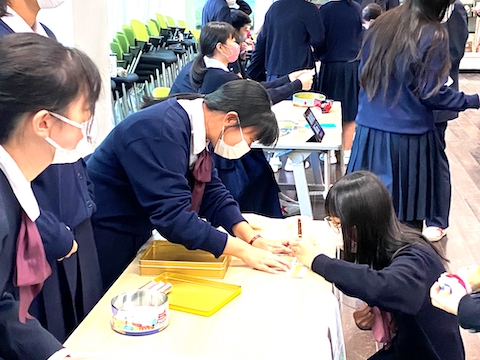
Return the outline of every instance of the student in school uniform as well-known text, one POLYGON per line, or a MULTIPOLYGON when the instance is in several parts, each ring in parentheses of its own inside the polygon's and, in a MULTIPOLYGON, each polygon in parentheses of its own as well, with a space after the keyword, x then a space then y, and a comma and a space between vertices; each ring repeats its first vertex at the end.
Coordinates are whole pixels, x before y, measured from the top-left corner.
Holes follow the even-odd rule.
POLYGON ((202 28, 209 22, 215 21, 231 23, 230 10, 228 3, 227 4, 228 0, 208 0, 205 4, 202 10, 202 28))
MULTIPOLYGON (((253 212, 272 217, 282 217, 282 211, 279 198, 279 189, 273 173, 264 155, 262 150, 254 150, 240 159, 227 159, 216 155, 212 156, 220 178, 244 212, 253 212)), ((240 47, 233 37, 238 35, 238 31, 229 24, 213 22, 207 24, 202 30, 199 43, 200 53, 194 61, 191 72, 192 85, 197 88, 199 93, 208 94, 218 89, 222 84, 232 81, 240 81, 238 75, 228 70, 228 64, 237 61, 240 47)), ((294 73, 271 82, 261 83, 267 90, 274 104, 303 89, 310 89, 312 82, 312 75, 307 72, 294 73)))
MULTIPOLYGON (((249 78, 239 63, 240 44, 245 37, 246 30, 245 25, 250 23, 249 15, 234 9, 232 13, 236 21, 237 28, 223 22, 209 22, 202 30, 205 55, 200 48, 200 53, 197 57, 197 68, 200 73, 198 79, 192 78, 191 70, 195 60, 186 64, 175 79, 169 94, 192 93, 206 93, 213 92, 225 82, 236 80, 243 78, 249 78), (216 41, 234 51, 229 56, 216 49, 216 41), (225 44, 228 40, 229 45, 225 44)), ((286 99, 294 93, 311 87, 311 76, 308 71, 297 71, 289 74, 275 81, 261 83, 267 90, 274 104, 286 99)))
POLYGON ((325 203, 326 220, 335 232, 342 235, 343 239, 344 260, 332 258, 322 253, 321 250, 308 241, 297 241, 291 245, 298 260, 328 281, 333 283, 342 292, 365 301, 368 305, 365 317, 369 320, 364 328, 371 327, 375 317, 372 313, 374 306, 382 318, 388 319, 390 315, 396 328, 395 336, 389 340, 385 338, 387 345, 368 359, 371 360, 392 359, 425 360, 462 360, 466 357, 456 318, 452 315, 438 309, 430 303, 430 286, 445 270, 442 257, 430 242, 417 230, 409 228, 397 221, 389 192, 379 178, 370 172, 358 171, 347 175, 335 183, 329 191, 325 203))
MULTIPOLYGON (((324 29, 323 22, 318 9, 314 4, 304 0, 280 0, 273 3, 265 15, 265 20, 261 32, 262 36, 257 40, 262 42, 255 47, 252 55, 252 59, 256 59, 263 60, 266 73, 266 80, 271 81, 284 76, 294 71, 302 69, 312 69, 314 66, 314 55, 312 49, 320 45, 324 38, 324 29)), ((259 74, 255 74, 252 78, 258 79, 259 74)))
POLYGON ((262 238, 244 219, 237 204, 218 177, 216 169, 212 165, 208 144, 212 145, 215 153, 228 158, 239 158, 248 152, 253 141, 270 144, 276 141, 279 131, 275 116, 271 110, 270 100, 264 88, 255 81, 231 81, 211 94, 205 95, 193 94, 163 99, 128 117, 113 129, 88 160, 87 168, 95 189, 95 197, 98 209, 92 218, 105 289, 113 282, 135 256, 138 250, 149 238, 154 228, 171 242, 182 244, 189 249, 200 249, 208 251, 218 257, 222 254, 236 255, 251 267, 273 273, 276 268, 287 269, 287 261, 271 252, 290 252, 287 248, 278 242, 262 238), (216 230, 221 225, 228 233, 216 230))
POLYGON ((386 12, 366 31, 359 70, 360 82, 359 105, 356 120, 357 126, 347 173, 362 169, 371 171, 380 177, 392 195, 394 206, 399 220, 419 229, 423 228, 423 221, 435 214, 438 204, 435 194, 435 179, 443 174, 439 171, 442 162, 446 160, 446 155, 436 133, 433 110, 448 110, 459 111, 480 106, 478 95, 467 95, 444 85, 449 73, 447 33, 440 23, 446 12, 451 0, 433 2, 426 0, 405 0, 403 5, 386 12))
POLYGON ((321 67, 319 81, 319 90, 330 99, 341 101, 342 109, 342 129, 345 163, 349 160, 355 127, 355 118, 357 113, 359 84, 358 79, 358 68, 359 62, 357 58, 362 44, 362 22, 360 5, 352 0, 330 1, 319 8, 325 29, 325 37, 322 45, 317 48, 317 53, 321 62, 321 67))
POLYGON ((0 39, 0 57, 2 61, 0 68, 0 186, 0 238, 2 242, 0 249, 0 358, 30 360, 65 359, 69 353, 57 339, 28 314, 30 303, 39 292, 44 281, 52 272, 35 222, 43 212, 37 202, 30 184, 52 162, 56 150, 53 143, 71 151, 82 138, 86 123, 91 118, 101 87, 100 74, 91 60, 79 50, 66 48, 54 40, 35 34, 11 34, 0 39), (40 57, 43 61, 31 61, 40 57))
MULTIPOLYGON (((102 296, 100 273, 90 218, 96 207, 89 190, 85 164, 78 152, 68 152, 58 149, 54 160, 55 164, 51 165, 31 183, 41 210, 37 223, 53 273, 47 280, 43 289, 32 305, 31 311, 47 329, 62 342, 102 296), (78 243, 80 247, 76 253, 78 243)), ((64 1, 32 1, 22 0, 13 2, 0 0, 0 37, 17 32, 34 32, 47 37, 56 38, 48 28, 36 21, 36 17, 40 9, 59 6, 64 1)), ((39 60, 31 58, 32 63, 39 60)), ((81 143, 87 143, 86 138, 81 143)))
MULTIPOLYGON (((453 82, 449 85, 452 89, 459 90, 459 65, 465 51, 465 47, 468 36, 467 14, 463 5, 460 0, 456 0, 453 4, 450 5, 449 10, 445 16, 442 26, 446 28, 449 36, 449 52, 451 64, 449 75, 453 82)), ((434 195, 435 199, 438 203, 434 213, 427 217, 425 223, 426 227, 423 231, 424 236, 433 241, 441 240, 446 234, 446 230, 449 225, 449 218, 451 195, 451 186, 448 160, 446 157, 440 159, 439 174, 435 179, 436 190, 434 195)), ((434 111, 435 127, 439 136, 442 148, 446 149, 445 134, 448 122, 458 117, 458 112, 454 111, 434 111)))

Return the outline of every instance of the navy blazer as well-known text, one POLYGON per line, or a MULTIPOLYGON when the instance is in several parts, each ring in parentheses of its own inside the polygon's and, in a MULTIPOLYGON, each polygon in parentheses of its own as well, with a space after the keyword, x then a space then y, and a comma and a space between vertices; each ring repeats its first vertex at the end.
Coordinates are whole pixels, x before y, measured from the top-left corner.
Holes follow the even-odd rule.
POLYGON ((458 308, 458 317, 460 326, 471 331, 476 332, 480 331, 480 293, 472 293, 464 296, 460 301, 458 308))
MULTIPOLYGON (((191 139, 191 128, 189 116, 176 100, 172 98, 132 114, 115 127, 89 158, 87 166, 90 177, 95 186, 95 198, 99 208, 92 218, 93 224, 104 228, 135 235, 148 234, 154 227, 171 242, 182 244, 189 249, 202 249, 210 252, 218 257, 223 253, 228 235, 214 228, 222 225, 230 234, 234 225, 244 220, 235 201, 218 177, 216 169, 212 167, 211 182, 207 183, 199 214, 191 210, 191 191, 193 184, 192 170, 189 166, 191 139), (199 215, 207 218, 210 223, 200 220, 199 215)), ((97 243, 103 240, 96 238, 97 243)))
POLYGON ((323 254, 316 257, 312 264, 312 270, 322 276, 328 281, 333 283, 344 293, 362 300, 372 307, 377 306, 381 310, 391 312, 397 328, 396 336, 393 338, 391 348, 387 351, 391 357, 384 357, 389 359, 430 360, 461 360, 465 358, 465 354, 457 320, 455 316, 437 308, 431 304, 429 291, 431 286, 445 270, 440 258, 428 244, 409 246, 403 249, 399 250, 389 266, 377 271, 364 264, 357 264, 330 258, 323 254))
POLYGON ((208 0, 204 6, 202 12, 202 27, 205 26, 208 22, 217 21, 222 22, 226 22, 230 24, 232 23, 232 21, 230 13, 230 9, 227 4, 225 0, 208 0))
MULTIPOLYGON (((464 55, 466 42, 468 37, 468 21, 466 12, 464 6, 460 0, 456 0, 454 4, 454 9, 450 18, 442 25, 447 29, 449 36, 449 50, 451 65, 449 76, 453 79, 453 83, 449 86, 455 90, 459 90, 459 82, 458 84, 460 62, 464 55)), ((435 122, 439 123, 454 119, 458 117, 458 112, 445 110, 443 111, 434 111, 435 122)))
POLYGON ((316 54, 323 63, 332 62, 348 62, 356 59, 361 48, 362 40, 362 24, 361 7, 355 2, 351 3, 347 0, 331 1, 320 7, 320 13, 322 17, 325 29, 325 39, 321 46, 317 48, 316 54))
MULTIPOLYGON (((266 90, 270 97, 273 104, 275 104, 287 98, 297 92, 302 90, 302 85, 300 80, 297 79, 291 83, 287 75, 276 80, 268 82, 261 82, 261 84, 266 90)), ((217 68, 208 68, 201 86, 198 91, 200 94, 207 94, 215 91, 222 85, 231 81, 241 80, 246 81, 243 79, 239 78, 237 74, 230 72, 226 72, 225 70, 217 68)))
POLYGON ((177 94, 190 93, 194 93, 198 92, 192 87, 190 80, 190 71, 193 65, 193 61, 191 61, 185 65, 179 73, 175 79, 171 87, 169 95, 177 94))
POLYGON ((7 359, 32 360, 42 360, 47 359, 54 353, 62 348, 61 343, 54 338, 48 331, 44 329, 36 319, 26 320, 25 324, 20 323, 18 312, 18 291, 13 284, 13 277, 15 266, 17 240, 23 210, 17 200, 3 172, 0 170, 0 345, 0 358, 7 359))
POLYGON ((273 3, 267 12, 265 17, 265 21, 261 33, 265 40, 264 44, 256 47, 254 52, 265 51, 264 55, 259 57, 264 57, 265 61, 265 68, 268 76, 283 76, 288 74, 293 71, 308 68, 313 68, 314 64, 314 58, 311 47, 317 48, 322 42, 324 38, 324 29, 323 22, 318 9, 315 5, 304 0, 280 0, 273 3))

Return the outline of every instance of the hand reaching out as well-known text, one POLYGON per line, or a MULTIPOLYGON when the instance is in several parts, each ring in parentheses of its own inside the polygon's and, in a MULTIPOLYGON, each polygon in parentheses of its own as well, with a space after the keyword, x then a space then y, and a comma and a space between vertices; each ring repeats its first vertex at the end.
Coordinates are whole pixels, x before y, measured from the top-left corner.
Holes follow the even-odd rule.
POLYGON ((264 271, 268 273, 278 273, 278 271, 287 271, 290 267, 290 262, 286 259, 272 253, 272 252, 252 246, 239 257, 246 263, 246 264, 258 270, 264 271))
POLYGON ((252 245, 255 247, 269 251, 275 254, 283 254, 292 255, 293 257, 293 252, 290 248, 289 245, 289 241, 285 240, 284 241, 278 240, 274 240, 266 239, 262 237, 259 237, 252 245))
POLYGON ((291 244, 291 247, 296 257, 301 263, 310 268, 314 259, 321 251, 313 244, 309 241, 305 240, 296 241, 291 244))

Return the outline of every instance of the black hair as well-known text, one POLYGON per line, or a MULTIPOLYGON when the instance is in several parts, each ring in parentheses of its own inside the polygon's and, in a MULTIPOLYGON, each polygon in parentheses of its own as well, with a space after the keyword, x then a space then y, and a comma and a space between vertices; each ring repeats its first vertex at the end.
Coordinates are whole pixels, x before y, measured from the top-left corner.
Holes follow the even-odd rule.
POLYGON ((236 31, 233 26, 225 22, 209 22, 202 28, 199 41, 199 47, 200 51, 194 60, 190 73, 190 82, 193 88, 197 90, 201 87, 206 71, 206 66, 203 57, 205 56, 212 57, 218 43, 225 44, 229 38, 233 38, 236 31))
POLYGON ((206 95, 196 94, 179 94, 171 95, 160 99, 146 98, 144 104, 144 108, 164 101, 171 98, 192 100, 199 98, 203 98, 206 106, 209 110, 226 113, 233 111, 237 113, 239 118, 239 124, 234 126, 245 128, 252 127, 256 128, 256 138, 260 143, 268 146, 273 144, 278 140, 279 134, 279 129, 275 115, 271 109, 271 100, 265 88, 255 81, 250 80, 238 79, 224 84, 214 92, 206 95))
POLYGON ((390 194, 385 186, 375 174, 367 171, 358 171, 346 175, 335 183, 328 193, 325 202, 325 209, 327 216, 340 218, 343 239, 345 260, 369 265, 374 269, 379 270, 389 265, 398 251, 413 244, 432 248, 442 259, 446 260, 437 250, 418 230, 410 228, 400 223, 395 214, 390 194))
POLYGON ((243 27, 246 25, 251 24, 251 18, 244 12, 240 10, 231 10, 230 14, 231 16, 232 22, 232 26, 238 31, 243 27))
POLYGON ((65 47, 55 40, 32 33, 20 33, 16 34, 10 34, 0 39, 0 58, 2 62, 0 69, 0 144, 5 143, 10 137, 19 124, 24 114, 34 113, 43 109, 64 115, 69 105, 81 95, 85 96, 89 104, 92 115, 101 89, 101 79, 98 69, 89 57, 80 50, 65 47))
POLYGON ((382 14, 383 10, 381 6, 375 3, 369 3, 362 11, 362 19, 366 21, 370 21, 376 19, 382 14))
POLYGON ((392 90, 397 91, 397 98, 401 89, 389 89, 393 78, 399 83, 407 73, 415 69, 415 85, 414 92, 418 92, 426 87, 432 76, 437 84, 426 96, 430 96, 435 93, 443 86, 444 80, 448 74, 450 66, 448 47, 448 35, 446 29, 441 26, 440 21, 443 17, 449 5, 451 0, 405 0, 402 5, 386 12, 376 20, 364 37, 364 44, 371 43, 370 52, 361 71, 360 82, 370 100, 382 90, 385 99, 388 92, 392 90), (418 58, 418 41, 429 27, 433 32, 432 42, 423 58, 418 58), (439 69, 433 74, 429 72, 431 61, 440 61, 439 69), (438 59, 438 54, 443 48, 447 50, 442 58, 438 59))
POLYGON ((7 11, 7 0, 0 0, 0 18, 6 15, 7 11))

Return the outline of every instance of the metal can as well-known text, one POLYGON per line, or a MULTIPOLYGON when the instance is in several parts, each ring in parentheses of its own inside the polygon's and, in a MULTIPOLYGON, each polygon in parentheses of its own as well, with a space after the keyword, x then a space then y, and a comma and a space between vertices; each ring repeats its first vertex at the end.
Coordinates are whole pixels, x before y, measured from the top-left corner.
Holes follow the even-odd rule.
POLYGON ((111 321, 111 326, 113 330, 119 333, 127 335, 146 335, 156 333, 162 330, 168 326, 169 322, 168 296, 163 292, 152 290, 132 290, 120 294, 112 298, 111 303, 112 316, 111 321))

